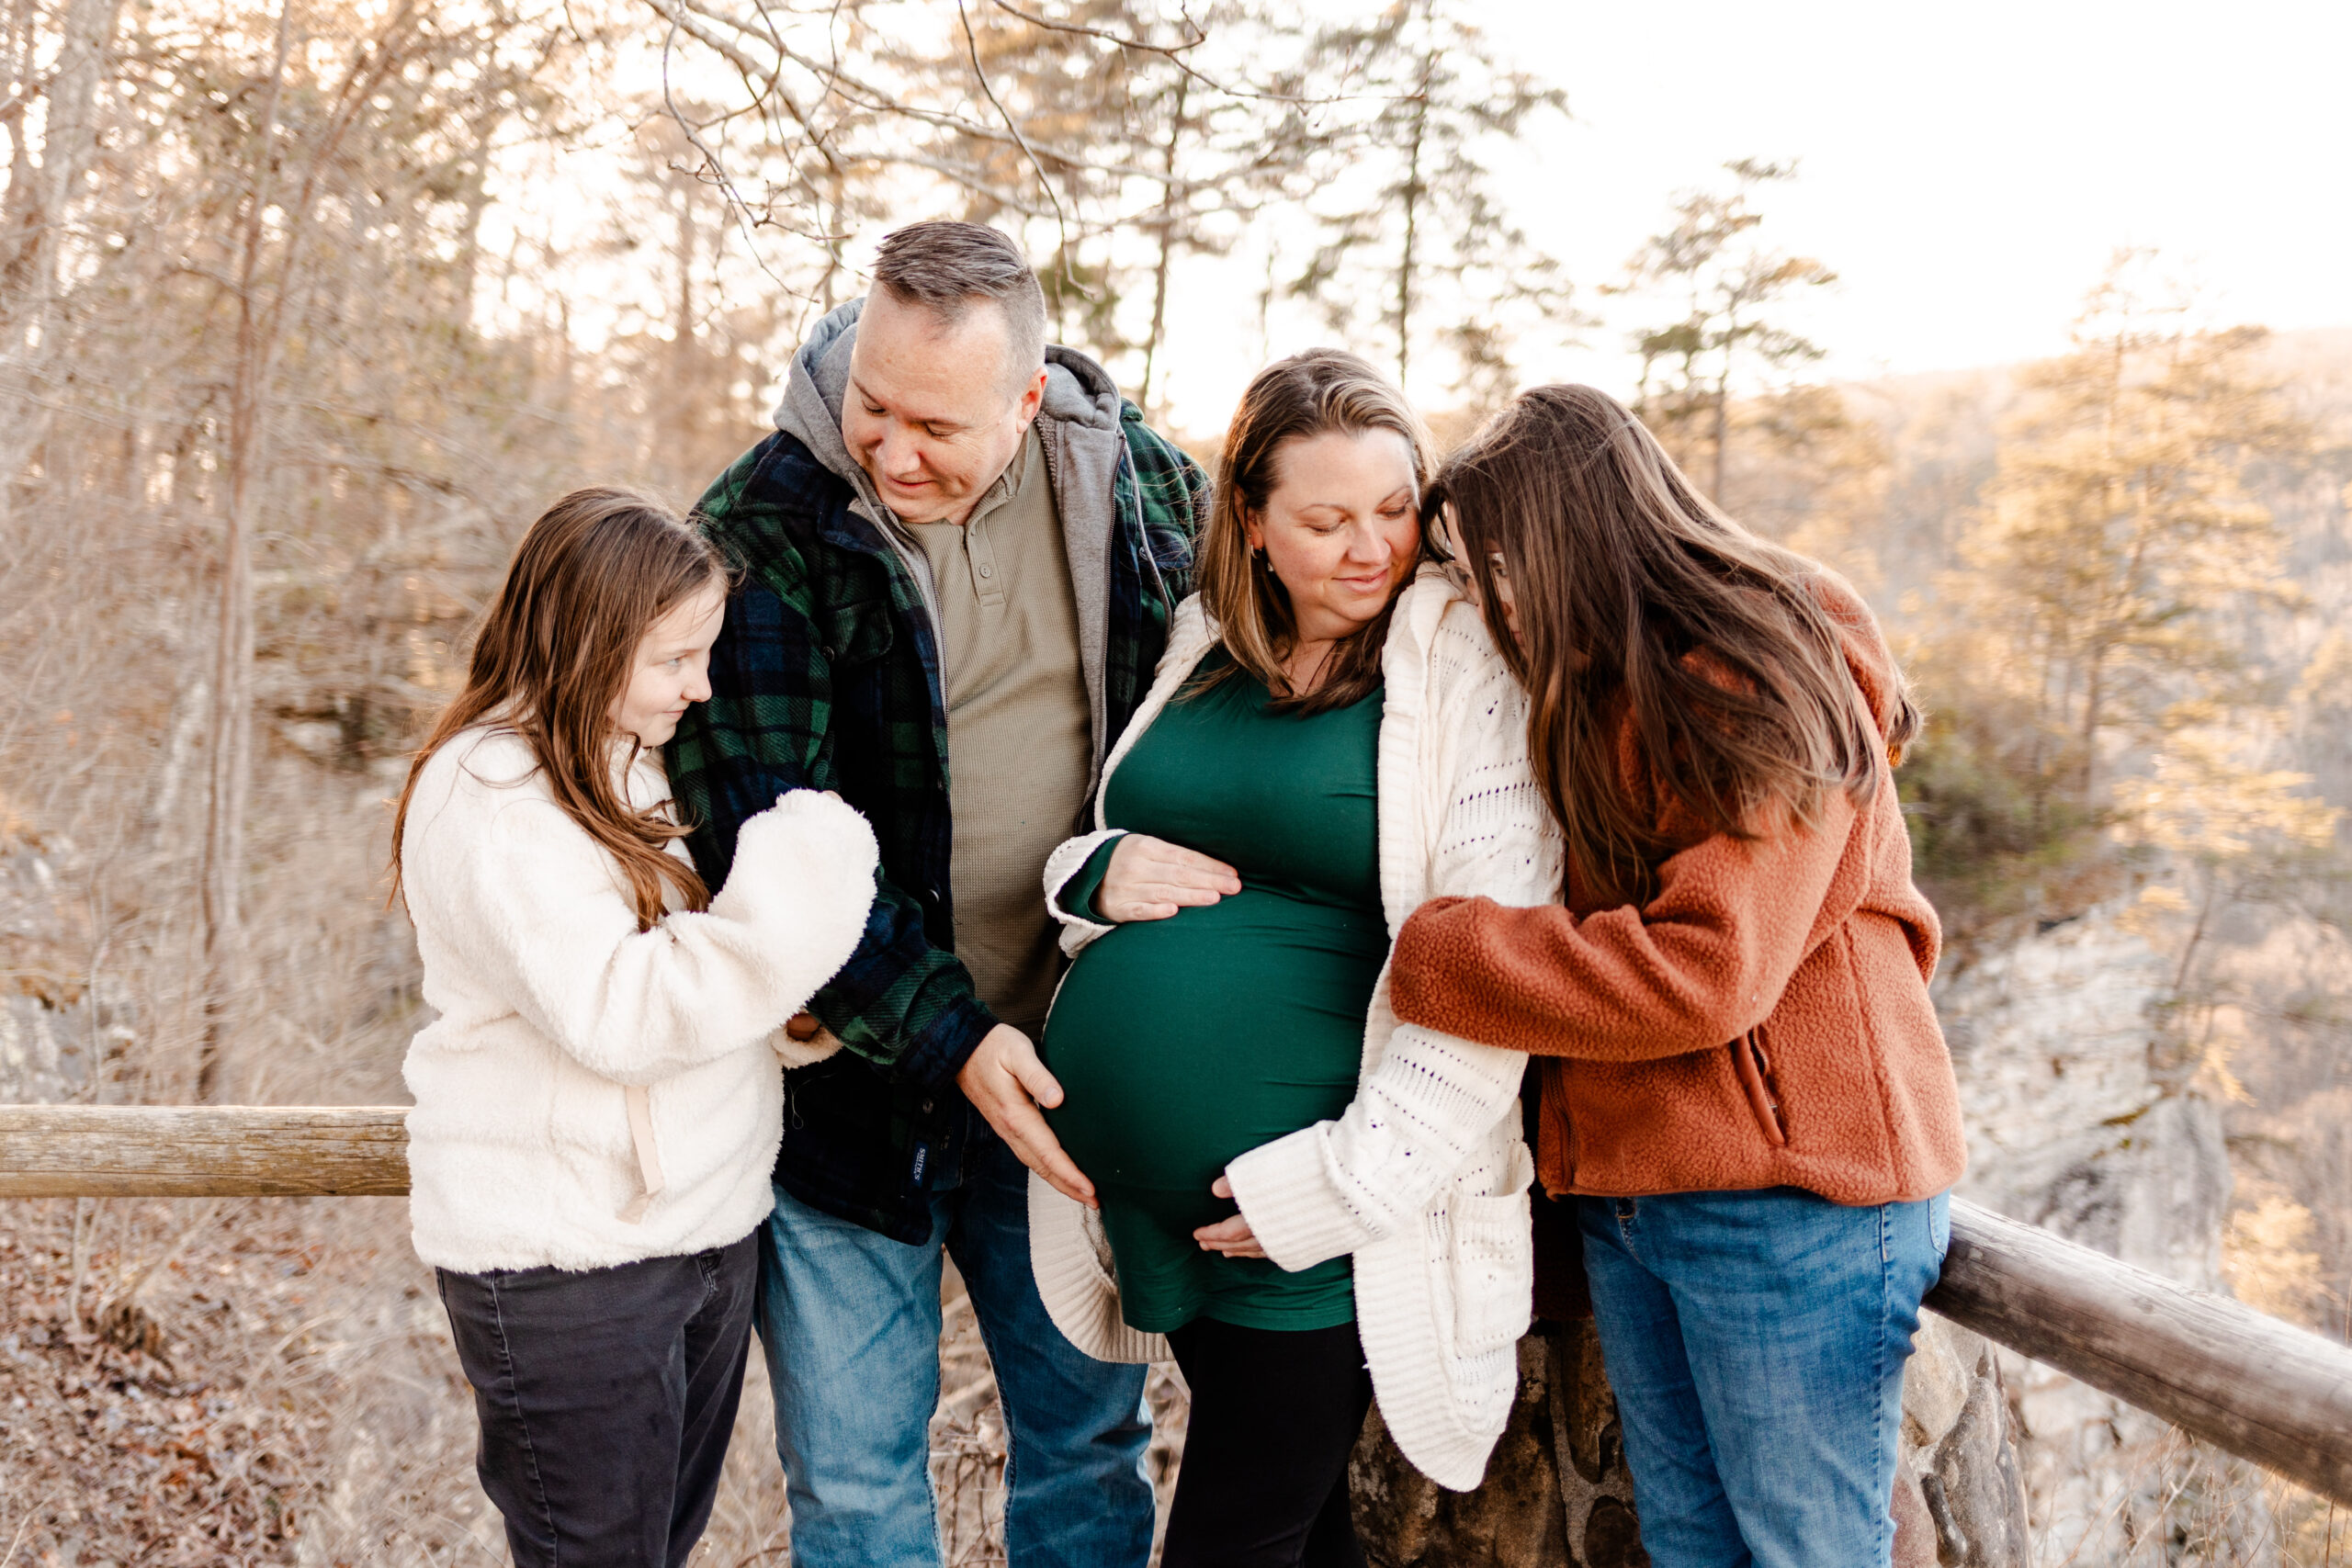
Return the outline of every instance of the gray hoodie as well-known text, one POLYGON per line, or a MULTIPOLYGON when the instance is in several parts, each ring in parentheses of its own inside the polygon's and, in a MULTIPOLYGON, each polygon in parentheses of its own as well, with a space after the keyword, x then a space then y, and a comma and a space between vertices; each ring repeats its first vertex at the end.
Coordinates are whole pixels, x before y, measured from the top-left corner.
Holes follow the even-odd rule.
MULTIPOLYGON (((1091 713, 1093 768, 1098 773, 1106 751, 1105 670, 1109 612, 1109 548, 1114 523, 1114 483, 1126 451, 1121 426, 1122 398, 1107 371, 1089 356, 1057 344, 1046 347, 1046 385, 1036 422, 1064 536, 1080 630, 1080 653, 1091 713)), ((862 298, 841 306, 819 322, 792 361, 785 392, 774 417, 778 429, 800 441, 821 464, 854 488, 859 513, 875 523, 918 585, 937 641, 941 634, 936 592, 927 558, 875 490, 869 477, 848 451, 842 434, 842 413, 862 298)))

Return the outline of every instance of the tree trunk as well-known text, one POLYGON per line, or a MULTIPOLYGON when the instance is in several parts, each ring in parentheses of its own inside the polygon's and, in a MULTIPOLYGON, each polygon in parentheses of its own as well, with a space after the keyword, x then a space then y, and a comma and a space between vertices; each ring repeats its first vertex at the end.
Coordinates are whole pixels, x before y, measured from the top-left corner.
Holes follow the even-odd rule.
POLYGON ((1190 73, 1180 73, 1176 85, 1169 135, 1164 151, 1164 173, 1167 178, 1155 231, 1157 250, 1151 323, 1146 349, 1138 404, 1149 419, 1154 413, 1152 396, 1158 351, 1162 342, 1172 254, 1174 210, 1179 190, 1175 177, 1190 81, 1190 73))
POLYGON ((1721 343, 1722 360, 1714 390, 1713 415, 1713 481, 1710 498, 1719 509, 1728 510, 1724 493, 1727 461, 1729 383, 1742 331, 1736 315, 1737 306, 1736 301, 1726 308, 1721 343))
POLYGON ((1727 443, 1728 367, 1726 368, 1724 380, 1718 385, 1714 400, 1713 435, 1713 481, 1710 498, 1719 509, 1725 507, 1724 495, 1727 443))
POLYGON ((2083 759, 2081 769, 2081 802, 2086 810, 2095 807, 2098 736, 2104 718, 2103 655, 2095 650, 2087 663, 2086 673, 2085 712, 2081 730, 2083 759))
MULTIPOLYGON (((7 238, 0 245, 0 352, 25 386, 38 386, 70 351, 70 318, 63 305, 62 237, 68 231, 72 203, 100 153, 97 105, 119 22, 120 0, 75 0, 62 8, 57 54, 45 92, 33 85, 40 28, 30 8, 18 11, 13 73, 43 116, 40 135, 28 133, 23 101, 5 117, 11 145, 6 197, 0 221, 7 238)), ((37 400, 0 436, 0 472, 14 481, 49 437, 51 421, 37 400)))
POLYGON ((1433 66, 1432 56, 1423 53, 1420 89, 1413 109, 1403 197, 1403 232, 1396 291, 1396 312, 1397 381, 1400 388, 1406 386, 1409 365, 1409 337, 1417 266, 1419 200, 1422 191, 1420 167, 1429 108, 1429 95, 1433 66))
POLYGON ((842 241, 844 220, 844 175, 828 153, 827 158, 827 186, 828 196, 824 238, 826 264, 820 285, 821 315, 829 316, 836 306, 836 282, 842 268, 842 241))
POLYGON ((291 43, 290 5, 280 11, 271 77, 257 130, 239 280, 236 345, 229 412, 229 481, 224 520, 210 719, 210 767, 199 895, 202 934, 202 1030, 198 1050, 197 1098, 208 1101, 218 1092, 243 980, 243 934, 239 906, 246 811, 251 787, 252 681, 254 638, 251 556, 253 482, 263 460, 271 332, 266 330, 258 294, 278 105, 291 43))
POLYGON ((243 934, 239 906, 245 818, 250 791, 252 680, 254 637, 251 564, 250 489, 261 420, 258 396, 249 368, 248 322, 241 320, 238 366, 232 397, 229 496, 224 524, 209 721, 210 747, 207 818, 200 880, 203 973, 203 1017, 196 1092, 200 1102, 215 1098, 232 1032, 232 1010, 243 982, 243 934))

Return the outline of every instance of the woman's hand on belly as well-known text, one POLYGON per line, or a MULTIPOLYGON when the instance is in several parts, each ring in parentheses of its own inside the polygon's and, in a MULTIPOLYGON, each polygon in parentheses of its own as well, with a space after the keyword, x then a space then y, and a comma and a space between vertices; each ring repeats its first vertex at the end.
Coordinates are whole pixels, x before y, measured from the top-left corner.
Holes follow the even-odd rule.
MULTIPOLYGON (((1264 1258, 1267 1255, 1256 1238, 1245 1216, 1237 1213, 1228 1219, 1193 1230, 1193 1235, 1203 1249, 1219 1253, 1229 1258, 1264 1258)), ((1234 1197, 1229 1179, 1221 1174, 1211 1185, 1212 1196, 1229 1201, 1234 1197)))
POLYGON ((1094 902, 1102 917, 1114 924, 1172 918, 1181 908, 1213 905, 1241 890, 1241 883, 1233 867, 1211 857, 1148 835, 1130 832, 1118 839, 1094 902))

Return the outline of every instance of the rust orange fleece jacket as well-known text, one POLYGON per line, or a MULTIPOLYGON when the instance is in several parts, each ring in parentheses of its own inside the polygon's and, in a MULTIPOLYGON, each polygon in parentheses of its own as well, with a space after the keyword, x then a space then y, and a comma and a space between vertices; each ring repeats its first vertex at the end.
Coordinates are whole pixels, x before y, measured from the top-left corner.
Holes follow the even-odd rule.
MULTIPOLYGON (((1403 1021, 1543 1057, 1539 1173, 1551 1193, 1620 1196, 1797 1186, 1847 1205, 1915 1200, 1945 1190, 1965 1161, 1956 1083, 1927 989, 1940 943, 1936 914, 1917 887, 1891 769, 1883 761, 1873 798, 1859 811, 1842 793, 1829 798, 1814 829, 1787 829, 1747 840, 1712 836, 1664 861, 1651 902, 1611 907, 1569 888, 1566 905, 1509 909, 1484 898, 1431 900, 1405 923, 1392 956, 1392 1004, 1403 1021)), ((1823 575, 1812 586, 1842 631, 1847 664, 1884 731, 1893 716, 1896 674, 1872 615, 1846 584, 1823 575)), ((1636 774, 1634 798, 1657 798, 1636 774)))

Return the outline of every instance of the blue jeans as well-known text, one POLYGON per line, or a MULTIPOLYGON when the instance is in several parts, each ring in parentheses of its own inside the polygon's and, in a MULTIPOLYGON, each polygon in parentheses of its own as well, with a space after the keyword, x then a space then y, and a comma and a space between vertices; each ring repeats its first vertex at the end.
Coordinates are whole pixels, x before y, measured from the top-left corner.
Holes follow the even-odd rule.
POLYGON ((1950 1236, 1947 1198, 1851 1209, 1788 1189, 1578 1201, 1597 1332, 1616 1397, 1645 1547, 1657 1568, 1887 1568, 1893 1546, 1892 1500, 1903 1381, 1924 1293, 1936 1282, 1950 1236))
POLYGON ((902 1244, 807 1205, 777 1188, 773 1216, 762 1231, 759 1331, 775 1401, 778 1450, 792 1506, 792 1558, 797 1568, 938 1568, 943 1555, 928 1460, 928 1422, 937 1404, 943 1247, 964 1277, 998 1382, 1010 1439, 1005 1532, 1010 1568, 1142 1568, 1149 1556, 1156 1501, 1142 1464, 1152 1428, 1144 1400, 1145 1368, 1096 1361, 1073 1347, 1050 1321, 1035 1287, 1029 1252, 1026 1171, 1001 1139, 984 1138, 957 1182, 930 1194, 933 1235, 920 1247, 902 1244))

